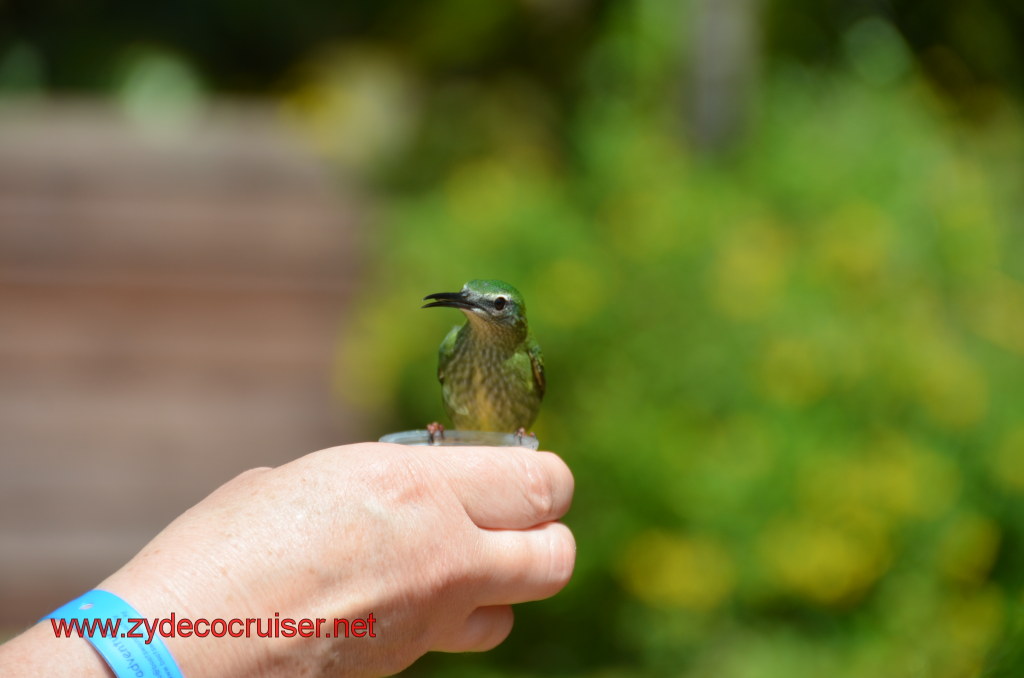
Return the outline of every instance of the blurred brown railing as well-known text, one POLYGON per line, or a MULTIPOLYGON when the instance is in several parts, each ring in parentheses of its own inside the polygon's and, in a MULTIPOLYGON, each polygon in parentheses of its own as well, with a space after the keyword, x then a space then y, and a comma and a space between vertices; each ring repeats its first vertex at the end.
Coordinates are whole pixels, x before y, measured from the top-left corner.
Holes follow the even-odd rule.
POLYGON ((11 632, 94 584, 137 550, 168 521, 228 478, 251 466, 280 464, 305 452, 360 437, 361 432, 330 396, 333 351, 343 307, 354 282, 356 210, 331 172, 292 143, 268 105, 223 104, 171 136, 154 136, 134 126, 111 107, 86 101, 0 106, 0 630, 11 632))

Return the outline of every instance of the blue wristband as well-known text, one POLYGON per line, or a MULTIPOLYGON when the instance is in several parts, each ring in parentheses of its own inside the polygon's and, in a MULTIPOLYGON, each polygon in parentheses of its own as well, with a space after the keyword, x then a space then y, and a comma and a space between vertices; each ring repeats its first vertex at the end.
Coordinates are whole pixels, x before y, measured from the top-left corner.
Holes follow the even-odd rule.
POLYGON ((58 631, 59 622, 53 622, 55 635, 66 637, 83 637, 89 641, 118 678, 183 678, 182 673, 159 635, 148 632, 141 615, 130 605, 119 597, 106 591, 96 589, 88 592, 64 605, 42 618, 64 621, 63 632, 58 631), (70 620, 98 620, 87 624, 76 623, 70 620))

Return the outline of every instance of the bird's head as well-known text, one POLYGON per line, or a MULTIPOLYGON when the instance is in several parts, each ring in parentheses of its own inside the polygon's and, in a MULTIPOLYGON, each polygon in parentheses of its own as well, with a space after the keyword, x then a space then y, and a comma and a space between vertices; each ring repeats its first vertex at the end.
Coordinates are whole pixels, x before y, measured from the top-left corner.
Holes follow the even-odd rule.
POLYGON ((423 300, 435 300, 422 308, 439 307, 456 308, 464 312, 471 322, 484 321, 485 324, 514 328, 521 327, 526 328, 526 310, 521 294, 512 286, 499 280, 473 280, 466 283, 459 293, 437 293, 426 296, 423 300))

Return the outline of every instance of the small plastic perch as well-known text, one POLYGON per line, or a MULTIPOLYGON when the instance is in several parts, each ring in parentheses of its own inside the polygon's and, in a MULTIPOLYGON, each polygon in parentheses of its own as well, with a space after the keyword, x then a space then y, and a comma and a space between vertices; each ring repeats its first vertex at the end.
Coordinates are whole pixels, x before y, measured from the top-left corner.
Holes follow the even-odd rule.
POLYGON ((486 431, 462 430, 444 430, 443 435, 437 435, 426 429, 388 433, 379 439, 383 442, 416 446, 470 446, 474 445, 520 447, 535 450, 539 449, 539 442, 536 436, 486 431))

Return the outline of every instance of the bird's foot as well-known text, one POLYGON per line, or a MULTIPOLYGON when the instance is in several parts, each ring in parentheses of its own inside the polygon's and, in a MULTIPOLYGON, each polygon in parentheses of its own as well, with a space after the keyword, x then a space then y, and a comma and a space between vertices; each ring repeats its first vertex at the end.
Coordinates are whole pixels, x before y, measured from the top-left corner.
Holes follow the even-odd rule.
POLYGON ((536 435, 532 431, 528 433, 524 427, 520 427, 512 434, 515 436, 517 444, 522 444, 523 438, 528 436, 529 437, 536 438, 536 435))
POLYGON ((438 441, 444 440, 444 429, 443 425, 436 421, 427 425, 426 429, 428 433, 429 443, 432 445, 438 444, 438 441))

